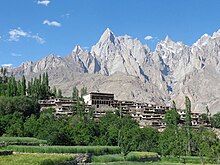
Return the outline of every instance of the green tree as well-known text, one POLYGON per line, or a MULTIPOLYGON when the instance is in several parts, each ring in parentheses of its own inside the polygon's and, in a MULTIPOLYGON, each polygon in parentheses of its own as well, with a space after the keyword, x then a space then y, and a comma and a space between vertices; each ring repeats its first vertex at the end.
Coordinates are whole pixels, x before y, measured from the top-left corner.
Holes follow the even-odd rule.
POLYGON ((132 150, 139 151, 158 152, 159 133, 158 132, 155 128, 147 127, 143 127, 145 128, 136 128, 133 136, 134 140, 134 143, 132 147, 132 150))
POLYGON ((191 102, 189 98, 189 97, 186 96, 185 99, 185 105, 186 109, 185 110, 186 112, 185 125, 187 136, 187 145, 186 143, 187 147, 187 155, 191 155, 191 137, 192 139, 191 130, 192 123, 191 114, 191 102))
POLYGON ((121 128, 119 140, 119 145, 121 149, 121 151, 124 157, 126 157, 127 156, 129 152, 131 152, 133 148, 131 147, 135 146, 135 139, 136 141, 135 137, 134 139, 136 130, 137 129, 139 128, 133 128, 124 127, 122 130, 121 128))
POLYGON ((81 98, 83 98, 83 96, 88 94, 87 89, 87 87, 83 86, 83 87, 80 92, 81 94, 81 98))
POLYGON ((79 98, 79 92, 76 86, 73 87, 72 96, 72 100, 78 100, 79 98))
POLYGON ((37 117, 34 115, 32 115, 28 118, 27 119, 24 124, 24 136, 29 137, 37 137, 38 129, 39 129, 39 125, 37 121, 37 117))
POLYGON ((10 123, 11 124, 7 125, 6 131, 5 133, 9 136, 13 136, 17 137, 18 136, 22 137, 23 135, 23 120, 21 114, 20 114, 17 112, 15 112, 12 116, 11 121, 10 119, 10 123))
POLYGON ((63 97, 62 94, 62 90, 60 89, 58 89, 58 93, 57 96, 58 98, 62 98, 63 97))
POLYGON ((177 111, 176 106, 174 100, 173 103, 173 108, 172 106, 171 110, 167 111, 165 115, 165 119, 166 125, 167 127, 171 127, 175 129, 177 129, 180 118, 180 116, 177 111))
POLYGON ((205 157, 208 158, 212 158, 213 154, 212 146, 213 146, 217 143, 219 143, 217 138, 215 134, 211 131, 210 131, 204 127, 201 127, 197 130, 193 130, 192 138, 193 142, 194 151, 196 151, 196 155, 200 156, 201 164, 205 164, 205 157))
POLYGON ((21 95, 25 96, 26 94, 26 81, 25 76, 22 76, 21 87, 21 95))
POLYGON ((22 84, 20 80, 18 80, 17 85, 17 96, 21 96, 22 94, 22 84))
POLYGON ((210 123, 209 122, 209 118, 207 114, 205 113, 204 113, 200 115, 200 119, 199 119, 202 124, 210 123))
POLYGON ((54 85, 53 90, 52 92, 54 97, 57 97, 58 93, 57 95, 57 90, 55 86, 54 85))
POLYGON ((220 112, 219 112, 215 114, 211 117, 211 123, 212 127, 216 128, 220 128, 220 112))

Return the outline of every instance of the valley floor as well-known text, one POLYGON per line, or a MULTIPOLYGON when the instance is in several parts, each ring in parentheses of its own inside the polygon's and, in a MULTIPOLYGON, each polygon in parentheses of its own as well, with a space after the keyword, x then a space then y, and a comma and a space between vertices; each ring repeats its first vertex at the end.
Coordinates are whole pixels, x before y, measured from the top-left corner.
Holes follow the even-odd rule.
MULTIPOLYGON (((54 154, 36 153, 14 153, 16 154, 5 156, 0 156, 0 164, 3 165, 56 165, 68 161, 74 160, 75 157, 74 154, 54 154)), ((173 159, 167 160, 162 159, 161 161, 157 162, 143 162, 127 161, 107 162, 103 163, 93 162, 88 164, 95 165, 148 165, 183 165, 183 163, 179 163, 173 162, 173 159)), ((201 164, 198 157, 192 157, 197 161, 194 163, 186 163, 186 165, 196 165, 201 164)))

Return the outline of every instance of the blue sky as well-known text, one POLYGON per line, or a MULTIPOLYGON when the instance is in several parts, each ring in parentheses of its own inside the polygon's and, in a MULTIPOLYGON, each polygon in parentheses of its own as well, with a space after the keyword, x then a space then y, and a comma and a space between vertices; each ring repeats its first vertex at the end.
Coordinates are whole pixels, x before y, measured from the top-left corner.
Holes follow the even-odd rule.
POLYGON ((205 33, 211 34, 220 28, 220 0, 18 0, 1 0, 0 11, 0 65, 5 64, 13 64, 13 66, 19 66, 22 62, 31 60, 35 61, 51 53, 64 56, 71 52, 71 51, 76 44, 89 48, 97 42, 104 30, 108 27, 117 35, 122 35, 126 34, 139 39, 144 43, 149 45, 152 49, 158 41, 163 39, 168 35, 175 41, 182 41, 189 46, 205 33), (145 40, 145 36, 153 36, 152 40, 145 40))

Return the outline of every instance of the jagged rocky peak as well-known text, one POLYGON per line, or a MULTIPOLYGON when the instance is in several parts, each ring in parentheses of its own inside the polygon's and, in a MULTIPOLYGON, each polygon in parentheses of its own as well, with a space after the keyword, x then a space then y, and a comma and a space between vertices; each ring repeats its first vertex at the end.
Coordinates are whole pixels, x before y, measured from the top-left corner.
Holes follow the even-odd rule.
POLYGON ((177 53, 183 50, 186 45, 182 44, 184 43, 179 42, 175 42, 168 36, 166 36, 166 38, 158 43, 156 46, 155 52, 157 52, 163 56, 160 57, 164 58, 168 58, 166 57, 169 56, 173 54, 177 53))
POLYGON ((59 57, 54 54, 49 54, 49 55, 45 57, 41 60, 35 63, 33 67, 33 72, 37 73, 41 71, 50 69, 63 66, 67 66, 66 65, 63 59, 64 58, 59 57))
POLYGON ((31 61, 27 61, 21 64, 21 66, 25 68, 29 67, 29 66, 33 65, 33 62, 31 61))
POLYGON ((196 48, 202 49, 206 47, 208 47, 212 49, 216 49, 217 48, 213 48, 217 45, 215 44, 220 44, 220 28, 219 30, 215 32, 211 35, 205 34, 192 45, 192 47, 198 47, 196 48))
POLYGON ((176 42, 174 41, 167 35, 164 40, 161 41, 157 44, 160 45, 173 49, 175 49, 176 47, 180 47, 185 46, 182 42, 176 42))
POLYGON ((214 32, 212 38, 220 38, 220 28, 218 31, 214 32))
POLYGON ((115 38, 115 36, 113 32, 108 28, 107 28, 102 35, 99 41, 99 42, 103 42, 108 41, 114 42, 115 38))
POLYGON ((165 38, 164 42, 169 43, 173 42, 173 40, 167 35, 165 38))
POLYGON ((84 51, 81 47, 80 45, 76 45, 72 52, 73 53, 79 54, 79 53, 84 51))
POLYGON ((59 57, 54 54, 50 54, 43 59, 47 59, 45 60, 55 59, 59 57))
POLYGON ((211 38, 212 37, 207 34, 205 34, 194 44, 192 45, 198 46, 202 46, 207 45, 209 41, 211 38))
POLYGON ((45 62, 44 63, 56 61, 60 61, 63 59, 61 57, 51 53, 52 54, 50 54, 46 56, 40 60, 36 62, 36 64, 39 63, 45 62))
POLYGON ((83 61, 87 59, 88 57, 89 59, 91 55, 89 51, 88 53, 88 51, 83 49, 80 45, 76 45, 73 50, 70 56, 68 57, 70 58, 74 58, 76 61, 81 60, 82 61, 83 59, 83 61))

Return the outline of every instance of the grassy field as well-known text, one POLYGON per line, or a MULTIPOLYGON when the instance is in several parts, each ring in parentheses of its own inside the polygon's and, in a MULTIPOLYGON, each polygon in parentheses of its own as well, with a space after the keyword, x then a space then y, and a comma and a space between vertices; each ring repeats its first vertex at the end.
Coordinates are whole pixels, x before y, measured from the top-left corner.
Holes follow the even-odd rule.
MULTIPOLYGON (((92 165, 184 165, 183 163, 176 163, 170 162, 166 162, 160 161, 162 162, 137 162, 125 161, 121 161, 119 162, 115 162, 101 163, 93 162, 92 165)), ((198 164, 186 163, 185 165, 200 165, 200 163, 198 164)), ((212 165, 210 164, 205 164, 208 165, 212 165)))
POLYGON ((37 154, 31 153, 33 154, 17 154, 6 156, 0 156, 0 165, 56 165, 61 164, 66 161, 75 159, 73 155, 52 154, 37 154))
POLYGON ((92 165, 182 165, 180 164, 172 163, 168 162, 168 163, 163 162, 159 162, 155 163, 154 161, 154 163, 150 162, 136 162, 126 161, 122 161, 120 162, 116 162, 102 163, 92 163, 92 165))
MULTIPOLYGON (((189 165, 195 165, 201 164, 200 157, 185 157, 180 159, 175 157, 160 157, 157 153, 149 152, 130 152, 125 158, 120 152, 120 148, 115 146, 56 146, 31 146, 15 145, 11 145, 1 148, 4 149, 13 151, 18 154, 5 156, 0 156, 0 165, 33 165, 37 164, 42 165, 50 165, 59 164, 66 160, 75 159, 69 154, 85 153, 89 153, 93 154, 92 159, 92 165, 96 164, 99 165, 103 164, 114 165, 142 165, 146 164, 159 165, 180 165, 185 163, 189 165)), ((206 164, 210 163, 210 159, 205 159, 206 164)))
MULTIPOLYGON (((65 165, 64 162, 76 159, 74 154, 59 154, 37 153, 17 153, 13 155, 4 156, 0 156, 0 165, 65 165)), ((93 156, 91 165, 145 165, 183 165, 183 163, 180 163, 176 162, 178 158, 162 158, 161 160, 157 161, 150 161, 140 162, 140 160, 144 160, 141 158, 147 158, 145 157, 151 158, 157 155, 154 154, 156 153, 140 153, 134 152, 129 154, 126 159, 125 162, 123 156, 119 154, 107 155, 97 156, 93 156), (138 161, 136 160, 141 157, 138 161), (134 157, 135 154, 135 159, 134 157)), ((187 165, 196 165, 201 164, 199 158, 197 157, 189 157, 187 158, 186 159, 187 165)))
POLYGON ((41 140, 36 138, 24 137, 0 137, 0 143, 6 143, 8 145, 36 145, 45 144, 48 142, 45 140, 41 140))
MULTIPOLYGON (((109 164, 109 165, 113 164, 131 165, 129 164, 140 165, 148 164, 157 165, 165 164, 170 165, 168 164, 176 165, 174 164, 179 165, 184 164, 183 162, 190 165, 197 165, 201 164, 201 161, 199 157, 195 157, 189 156, 180 159, 175 157, 163 157, 159 159, 158 160, 158 156, 156 153, 140 152, 131 152, 125 158, 121 155, 120 154, 110 155, 94 156, 92 159, 93 164, 98 164, 96 165, 103 164, 109 164)), ((205 159, 205 164, 211 164, 209 159, 205 159)))
POLYGON ((12 145, 4 148, 6 150, 12 150, 16 152, 33 153, 91 153, 95 155, 114 154, 119 154, 120 152, 120 148, 116 146, 24 146, 16 145, 12 145))

